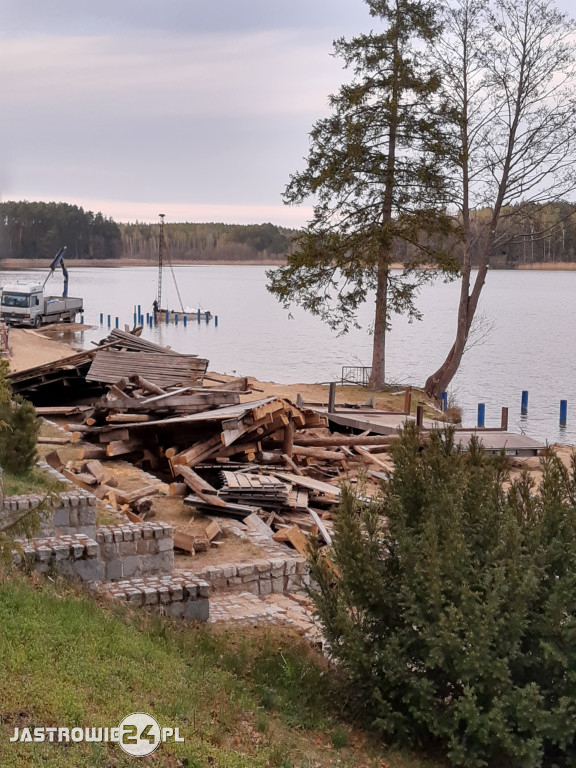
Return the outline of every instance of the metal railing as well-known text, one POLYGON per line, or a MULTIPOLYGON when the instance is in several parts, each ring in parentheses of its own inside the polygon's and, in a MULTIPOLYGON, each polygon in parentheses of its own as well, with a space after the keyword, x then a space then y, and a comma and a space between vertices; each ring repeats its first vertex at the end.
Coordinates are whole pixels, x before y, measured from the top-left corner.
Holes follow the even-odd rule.
POLYGON ((342 366, 341 384, 350 384, 366 386, 368 385, 372 371, 372 367, 362 366, 342 366))

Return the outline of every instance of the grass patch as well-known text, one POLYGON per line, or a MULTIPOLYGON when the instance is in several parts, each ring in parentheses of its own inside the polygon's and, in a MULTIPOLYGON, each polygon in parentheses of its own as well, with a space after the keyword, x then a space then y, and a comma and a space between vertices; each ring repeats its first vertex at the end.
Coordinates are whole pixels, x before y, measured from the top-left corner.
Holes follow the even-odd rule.
POLYGON ((14 474, 7 471, 3 472, 3 492, 5 496, 15 495, 36 494, 42 494, 48 491, 60 491, 65 489, 65 484, 55 480, 38 467, 33 467, 30 471, 20 474, 14 474))
POLYGON ((0 691, 0 765, 4 768, 70 768, 74 766, 169 766, 217 766, 221 768, 321 767, 335 765, 407 768, 433 767, 410 756, 389 762, 384 748, 344 719, 346 692, 336 674, 296 636, 276 630, 217 631, 131 612, 118 606, 103 606, 59 581, 54 586, 44 582, 33 587, 22 577, 0 583, 0 655, 4 679, 0 691), (114 727, 130 712, 149 712, 162 726, 179 727, 184 744, 166 743, 146 761, 125 755, 116 744, 76 744, 68 745, 9 743, 14 727, 54 726, 67 727, 114 727))

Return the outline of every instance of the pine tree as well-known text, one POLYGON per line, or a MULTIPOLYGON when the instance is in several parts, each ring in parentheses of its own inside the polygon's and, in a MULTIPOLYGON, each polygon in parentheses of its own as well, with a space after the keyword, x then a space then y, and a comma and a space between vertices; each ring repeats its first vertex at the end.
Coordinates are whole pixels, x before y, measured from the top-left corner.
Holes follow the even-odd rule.
POLYGON ((415 0, 366 0, 371 14, 382 23, 383 30, 335 42, 335 52, 354 73, 354 80, 329 99, 333 114, 317 122, 312 130, 306 169, 293 175, 285 191, 285 202, 295 204, 315 198, 314 216, 297 240, 298 250, 289 257, 287 267, 268 273, 270 290, 288 307, 293 301, 324 320, 333 328, 345 331, 357 321, 357 309, 374 291, 377 303, 373 326, 372 389, 385 386, 385 339, 392 313, 408 313, 411 318, 420 317, 413 300, 420 284, 433 273, 418 269, 422 263, 450 270, 456 267, 437 244, 438 235, 447 235, 452 225, 444 210, 447 196, 443 164, 448 149, 443 142, 444 116, 437 95, 440 84, 437 72, 423 64, 422 49, 438 35, 435 3, 415 0), (406 266, 401 276, 391 270, 392 264, 403 257, 406 266))

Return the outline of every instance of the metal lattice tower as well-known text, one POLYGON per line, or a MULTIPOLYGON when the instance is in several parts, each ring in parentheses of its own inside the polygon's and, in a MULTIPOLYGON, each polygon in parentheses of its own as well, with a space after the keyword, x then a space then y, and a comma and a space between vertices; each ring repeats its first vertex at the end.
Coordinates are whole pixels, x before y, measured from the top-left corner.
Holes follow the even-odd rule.
POLYGON ((158 269, 158 290, 157 301, 159 310, 162 306, 162 285, 163 263, 164 241, 164 220, 165 214, 159 214, 160 220, 159 246, 158 269))

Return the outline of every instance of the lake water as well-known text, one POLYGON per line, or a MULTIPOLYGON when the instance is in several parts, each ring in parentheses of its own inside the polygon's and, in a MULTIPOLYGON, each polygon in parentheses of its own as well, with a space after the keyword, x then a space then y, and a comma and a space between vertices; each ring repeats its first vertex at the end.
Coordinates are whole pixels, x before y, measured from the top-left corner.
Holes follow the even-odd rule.
MULTIPOLYGON (((489 274, 480 305, 485 333, 480 343, 465 354, 463 364, 450 389, 449 396, 463 408, 465 425, 474 425, 479 401, 486 404, 486 426, 499 426, 501 406, 509 406, 509 428, 551 442, 576 443, 576 272, 496 271, 489 274), (566 428, 559 428, 559 400, 568 399, 568 422, 566 428), (529 416, 520 417, 521 390, 529 390, 529 416)), ((192 352, 209 359, 212 370, 289 383, 340 380, 342 365, 370 365, 372 340, 368 332, 352 329, 344 337, 332 333, 322 322, 295 308, 292 319, 266 290, 265 268, 257 266, 180 266, 174 268, 184 306, 201 307, 218 315, 219 325, 194 322, 143 330, 146 337, 182 352, 192 352)), ((453 340, 459 284, 437 283, 422 289, 418 303, 425 319, 411 324, 403 317, 394 318, 387 351, 387 378, 394 383, 420 385, 441 364, 453 340)), ((99 324, 99 313, 119 317, 121 329, 125 323, 132 325, 135 304, 141 304, 143 313, 151 310, 157 290, 157 270, 153 267, 70 269, 70 295, 84 297, 85 322, 99 324)), ((179 304, 170 270, 164 270, 164 305, 177 310, 179 304)), ((0 283, 44 279, 45 270, 15 273, 0 272, 0 283)), ((77 335, 85 347, 107 335, 107 326, 77 335)), ((360 318, 368 326, 374 309, 372 301, 364 307, 360 318)), ((55 294, 61 291, 61 276, 55 275, 46 286, 55 294)))

